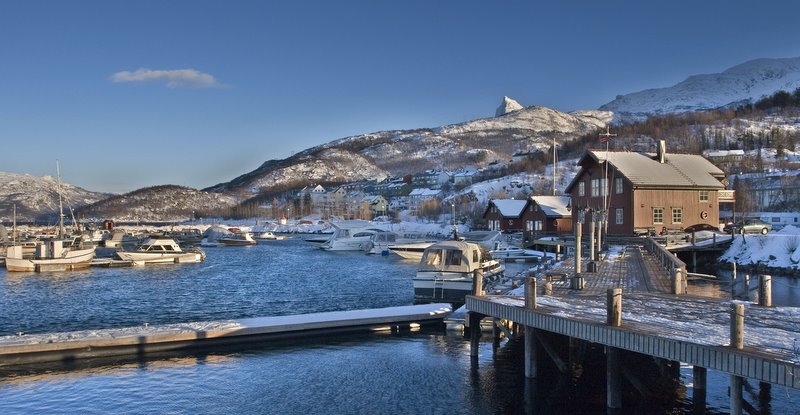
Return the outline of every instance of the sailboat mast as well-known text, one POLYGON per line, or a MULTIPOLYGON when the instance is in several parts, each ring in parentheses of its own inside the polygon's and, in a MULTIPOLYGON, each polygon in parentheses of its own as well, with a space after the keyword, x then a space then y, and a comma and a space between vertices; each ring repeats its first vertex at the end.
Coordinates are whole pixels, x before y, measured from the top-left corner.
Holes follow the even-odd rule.
POLYGON ((553 138, 553 195, 555 196, 557 191, 556 190, 556 168, 557 164, 556 145, 556 140, 554 136, 553 138))
POLYGON ((60 172, 60 164, 57 159, 57 189, 59 200, 59 231, 58 238, 65 238, 64 226, 64 220, 63 209, 63 203, 61 191, 60 172))
POLYGON ((12 235, 12 241, 15 246, 17 244, 17 240, 16 217, 16 205, 14 202, 13 207, 13 214, 12 235))

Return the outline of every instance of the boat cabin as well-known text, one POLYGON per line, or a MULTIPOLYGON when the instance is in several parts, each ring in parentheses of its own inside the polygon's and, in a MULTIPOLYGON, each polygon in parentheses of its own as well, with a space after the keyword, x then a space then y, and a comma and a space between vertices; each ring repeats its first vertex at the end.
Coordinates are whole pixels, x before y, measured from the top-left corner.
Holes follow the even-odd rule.
POLYGON ((480 267, 482 262, 491 256, 477 244, 460 241, 454 241, 450 240, 436 243, 425 249, 417 272, 455 272, 464 273, 471 272, 480 267))

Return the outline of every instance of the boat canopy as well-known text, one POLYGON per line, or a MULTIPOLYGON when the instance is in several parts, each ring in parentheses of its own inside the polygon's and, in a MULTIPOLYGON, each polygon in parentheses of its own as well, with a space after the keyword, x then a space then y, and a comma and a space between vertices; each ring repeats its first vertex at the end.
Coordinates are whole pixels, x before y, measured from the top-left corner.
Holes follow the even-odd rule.
POLYGON ((471 272, 480 267, 482 259, 488 258, 488 253, 484 254, 481 248, 478 244, 461 241, 448 240, 436 243, 425 249, 419 266, 418 271, 439 272, 471 272))

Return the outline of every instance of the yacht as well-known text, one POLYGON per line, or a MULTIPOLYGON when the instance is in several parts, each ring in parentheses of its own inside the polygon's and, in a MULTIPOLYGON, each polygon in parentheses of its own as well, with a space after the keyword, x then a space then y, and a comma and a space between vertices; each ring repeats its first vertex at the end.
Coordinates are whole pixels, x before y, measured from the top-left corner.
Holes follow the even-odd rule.
POLYGON ((386 247, 389 251, 398 255, 405 259, 411 260, 420 261, 426 248, 427 249, 436 242, 425 241, 427 242, 401 243, 393 244, 386 247))
POLYGON ((477 271, 483 275, 484 281, 490 281, 501 277, 506 268, 492 257, 487 250, 478 244, 459 240, 448 240, 435 243, 425 249, 413 282, 415 303, 445 301, 457 304, 463 304, 465 296, 472 292, 473 278, 477 271))
POLYGON ((319 245, 321 249, 332 251, 368 251, 372 246, 373 235, 383 231, 367 228, 369 222, 361 221, 331 223, 335 230, 328 240, 319 245))
POLYGON ((133 251, 117 251, 116 254, 120 259, 127 261, 132 261, 136 265, 164 263, 191 263, 202 262, 205 258, 205 254, 201 249, 195 248, 185 252, 175 240, 167 238, 157 238, 151 237, 146 240, 133 251))
POLYGON ((216 242, 220 243, 226 246, 245 246, 254 245, 258 242, 252 238, 252 233, 248 232, 239 232, 233 234, 224 236, 217 239, 216 242))
POLYGON ((372 254, 387 255, 391 252, 393 247, 415 244, 421 244, 422 249, 419 249, 418 254, 415 259, 420 260, 423 249, 436 241, 429 239, 425 234, 409 232, 377 231, 373 236, 370 248, 367 253, 372 254))
POLYGON ((255 233, 254 237, 255 239, 260 241, 277 240, 284 240, 286 236, 280 235, 275 235, 274 232, 270 231, 265 231, 263 232, 255 233))

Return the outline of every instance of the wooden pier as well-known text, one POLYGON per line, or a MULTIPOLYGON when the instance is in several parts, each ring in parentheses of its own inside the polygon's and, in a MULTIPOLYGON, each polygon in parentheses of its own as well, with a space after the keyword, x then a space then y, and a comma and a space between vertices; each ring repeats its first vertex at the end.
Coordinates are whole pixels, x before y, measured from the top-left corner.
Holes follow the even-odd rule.
POLYGON ((192 323, 61 333, 36 334, 0 337, 0 366, 59 361, 68 362, 80 359, 113 356, 137 355, 188 350, 220 345, 259 342, 277 339, 290 339, 333 334, 394 330, 420 325, 443 324, 443 320, 452 312, 450 304, 427 304, 374 309, 315 313, 311 314, 253 318, 214 322, 192 323))
MULTIPOLYGON (((622 372, 628 378, 632 375, 624 363, 624 354, 635 353, 651 357, 676 370, 681 362, 694 366, 694 404, 701 408, 705 407, 706 371, 710 369, 729 374, 731 378, 731 412, 739 414, 750 405, 742 398, 743 378, 757 380, 766 391, 772 384, 800 390, 800 353, 797 349, 797 333, 800 326, 800 311, 794 308, 772 308, 766 295, 761 301, 764 306, 728 300, 682 295, 686 290, 680 290, 681 261, 662 259, 662 252, 649 253, 643 250, 626 248, 601 263, 597 273, 563 274, 569 277, 566 281, 540 276, 539 288, 544 285, 544 297, 538 292, 536 279, 530 278, 526 283, 526 296, 469 295, 466 299, 470 327, 479 327, 483 318, 509 321, 525 329, 526 377, 535 378, 537 374, 536 356, 547 356, 563 373, 566 360, 552 344, 552 336, 565 336, 571 346, 575 340, 604 346, 606 351, 607 405, 611 412, 622 409, 622 372)), ((477 356, 480 336, 475 329, 472 333, 472 354, 477 356)), ((635 386, 636 380, 627 379, 635 386)))

